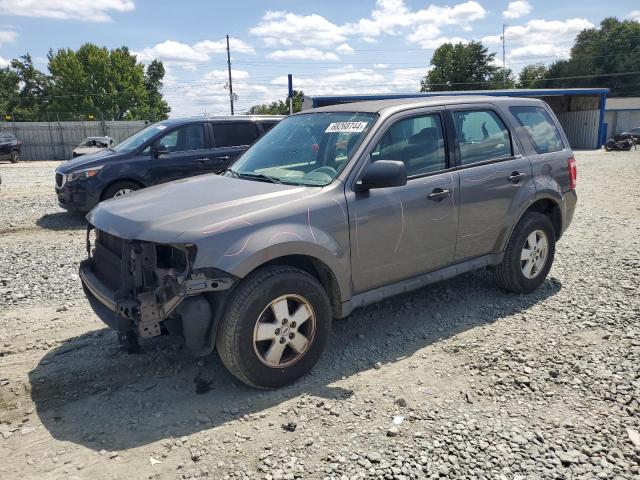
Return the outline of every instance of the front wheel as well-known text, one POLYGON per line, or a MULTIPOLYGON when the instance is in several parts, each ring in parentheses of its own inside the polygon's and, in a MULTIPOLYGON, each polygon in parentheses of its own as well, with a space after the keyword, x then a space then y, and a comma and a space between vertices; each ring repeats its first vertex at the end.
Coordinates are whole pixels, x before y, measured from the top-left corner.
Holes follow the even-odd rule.
POLYGON ((555 252, 555 236, 553 227, 548 217, 538 212, 531 212, 526 214, 521 218, 513 232, 505 253, 502 263, 495 268, 495 276, 497 284, 504 289, 518 293, 529 293, 538 288, 544 281, 552 265, 555 252))
POLYGON ((324 289, 317 279, 306 272, 289 266, 273 266, 260 269, 250 275, 235 289, 218 329, 216 344, 220 358, 229 371, 242 382, 257 388, 276 388, 292 383, 311 370, 320 357, 329 337, 332 317, 330 302, 324 289))
POLYGON ((11 163, 18 163, 20 160, 20 152, 16 150, 12 150, 10 155, 10 159, 11 163))
POLYGON ((128 181, 120 181, 113 184, 106 189, 103 194, 101 200, 106 200, 112 198, 116 198, 128 194, 141 188, 138 184, 128 181))

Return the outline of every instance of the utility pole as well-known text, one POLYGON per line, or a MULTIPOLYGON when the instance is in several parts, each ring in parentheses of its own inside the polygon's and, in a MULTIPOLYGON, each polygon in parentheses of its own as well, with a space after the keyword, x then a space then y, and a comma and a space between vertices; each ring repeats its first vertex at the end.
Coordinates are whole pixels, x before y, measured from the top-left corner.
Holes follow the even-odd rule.
POLYGON ((502 28, 502 52, 503 74, 503 88, 506 88, 506 78, 507 74, 506 69, 506 56, 505 51, 506 53, 505 40, 505 29, 508 25, 503 23, 502 28))
POLYGON ((232 75, 231 71, 230 52, 229 39, 229 35, 226 35, 227 56, 228 70, 229 85, 230 107, 231 115, 234 115, 234 97, 232 85, 232 75))

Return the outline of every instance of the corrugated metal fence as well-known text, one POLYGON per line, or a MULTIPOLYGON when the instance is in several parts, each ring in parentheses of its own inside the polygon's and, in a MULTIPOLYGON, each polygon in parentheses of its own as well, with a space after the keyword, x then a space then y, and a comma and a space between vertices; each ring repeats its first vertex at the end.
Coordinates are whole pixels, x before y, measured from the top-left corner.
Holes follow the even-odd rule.
POLYGON ((23 142, 21 158, 25 160, 63 160, 71 158, 72 149, 85 138, 91 136, 109 136, 115 139, 116 143, 144 128, 149 123, 145 121, 81 121, 63 122, 0 122, 0 130, 6 130, 10 132, 23 142))
POLYGON ((575 149, 598 149, 598 133, 600 110, 583 110, 577 111, 556 113, 557 118, 562 126, 569 141, 571 147, 575 149))

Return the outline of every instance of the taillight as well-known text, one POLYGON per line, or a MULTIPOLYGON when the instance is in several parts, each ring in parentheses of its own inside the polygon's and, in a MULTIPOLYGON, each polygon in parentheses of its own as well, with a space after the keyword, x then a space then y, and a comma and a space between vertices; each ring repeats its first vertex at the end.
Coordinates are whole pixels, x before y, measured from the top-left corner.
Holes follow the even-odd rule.
POLYGON ((577 173, 576 161, 574 157, 572 157, 568 159, 569 178, 570 188, 571 189, 575 189, 576 187, 577 173))

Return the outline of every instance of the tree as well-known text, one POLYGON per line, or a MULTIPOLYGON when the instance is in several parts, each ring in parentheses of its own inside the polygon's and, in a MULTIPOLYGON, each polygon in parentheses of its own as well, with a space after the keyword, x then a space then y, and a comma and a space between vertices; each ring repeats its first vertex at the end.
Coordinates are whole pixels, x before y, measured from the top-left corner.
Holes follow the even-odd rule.
POLYGON ((19 118, 22 120, 39 120, 46 109, 47 95, 50 86, 50 82, 48 77, 34 67, 32 59, 28 53, 16 59, 11 60, 10 65, 12 71, 17 75, 20 87, 18 92, 11 104, 11 110, 15 118, 19 118))
POLYGON ((466 44, 460 42, 456 44, 444 43, 435 50, 430 63, 432 67, 421 81, 421 92, 433 91, 470 90, 489 88, 493 77, 498 69, 493 63, 495 59, 495 53, 489 53, 488 49, 481 42, 471 41, 466 44))
MULTIPOLYGON (((289 104, 288 99, 275 101, 269 104, 253 105, 247 112, 247 114, 260 115, 289 115, 289 104)), ((293 92, 293 113, 298 112, 302 109, 302 105, 304 98, 304 92, 295 90, 293 92)))
POLYGON ((160 92, 165 71, 162 63, 156 60, 152 61, 146 70, 126 46, 111 50, 88 43, 83 45, 76 51, 69 49, 60 49, 56 52, 50 51, 48 55, 48 67, 51 74, 51 100, 48 110, 67 114, 67 118, 86 118, 92 114, 97 118, 108 118, 116 120, 131 119, 144 119, 155 121, 167 118, 170 109, 160 92))
POLYGON ((555 62, 551 65, 547 76, 550 80, 544 82, 544 87, 606 87, 610 89, 612 95, 635 95, 640 94, 640 73, 628 74, 628 72, 640 72, 640 22, 630 20, 620 21, 615 18, 605 18, 598 27, 584 30, 579 33, 571 50, 569 59, 555 62))
POLYGON ((510 68, 503 69, 502 67, 498 67, 489 79, 490 83, 483 88, 488 89, 512 89, 516 87, 515 76, 510 68))
POLYGON ((165 70, 161 61, 154 60, 146 67, 145 78, 145 87, 147 92, 149 109, 149 116, 153 122, 168 118, 170 107, 164 99, 160 91, 162 87, 162 80, 165 74, 165 70))
POLYGON ((4 115, 5 114, 10 113, 17 102, 17 97, 20 91, 19 86, 20 79, 17 74, 7 66, 8 67, 0 68, 0 114, 4 115))
POLYGON ((530 64, 523 67, 519 75, 517 86, 520 88, 538 88, 544 85, 543 80, 549 77, 549 69, 542 63, 538 63, 534 64, 530 64))

